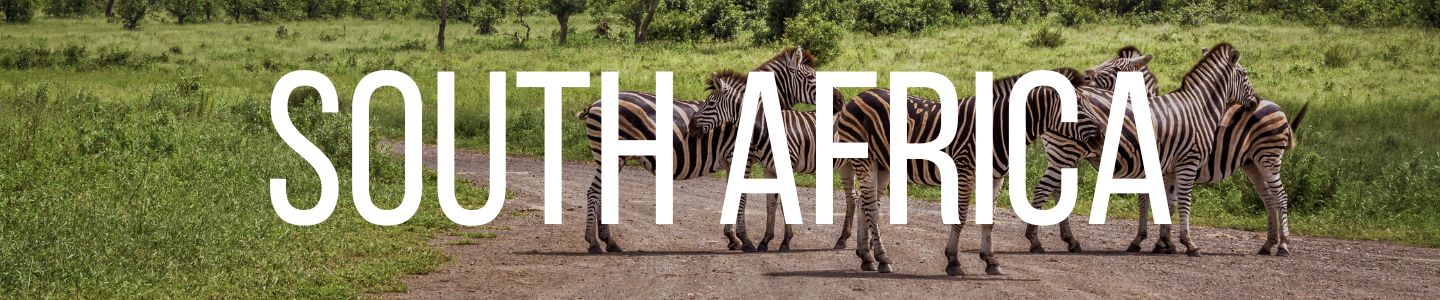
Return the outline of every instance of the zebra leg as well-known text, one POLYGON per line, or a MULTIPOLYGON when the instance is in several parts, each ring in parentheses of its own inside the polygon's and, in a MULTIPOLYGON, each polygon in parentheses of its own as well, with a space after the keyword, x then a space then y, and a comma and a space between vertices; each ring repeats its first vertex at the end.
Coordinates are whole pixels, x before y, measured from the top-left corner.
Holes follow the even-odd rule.
POLYGON ((1273 204, 1274 200, 1270 192, 1265 183, 1267 176, 1262 175, 1258 167, 1251 164, 1242 168, 1253 189, 1260 197, 1267 210, 1268 224, 1267 240, 1258 251, 1258 255, 1271 255, 1271 248, 1277 243, 1278 235, 1278 212, 1273 204))
MULTIPOLYGON (((1001 270, 1000 263, 994 255, 991 245, 991 237, 993 224, 981 224, 980 227, 981 232, 980 236, 980 257, 986 264, 986 273, 989 275, 1004 275, 1004 272, 1001 270)), ((997 201, 1001 193, 1001 188, 1005 177, 1001 176, 994 179, 993 194, 994 200, 997 201)), ((961 211, 962 214, 967 212, 961 211)))
POLYGON ((1129 246, 1126 250, 1128 252, 1139 252, 1142 248, 1142 244, 1148 237, 1148 228, 1150 216, 1150 204, 1148 195, 1141 194, 1138 201, 1139 211, 1138 210, 1139 215, 1137 225, 1138 230, 1136 235, 1129 246))
MULTIPOLYGON (((871 243, 875 258, 879 263, 877 271, 880 273, 893 273, 893 266, 891 261, 886 254, 886 251, 878 229, 878 210, 870 210, 867 214, 872 216, 870 224, 871 243)), ((877 170, 877 190, 885 188, 889 186, 889 170, 877 170)), ((870 206, 875 209, 877 202, 872 202, 870 206)), ((879 193, 875 196, 878 200, 879 193)))
POLYGON ((1278 237, 1278 242, 1275 256, 1289 256, 1288 243, 1289 232, 1288 227, 1288 196, 1284 189, 1283 183, 1279 173, 1281 169, 1282 162, 1279 155, 1275 155, 1262 160, 1262 164, 1266 174, 1265 185, 1273 201, 1267 204, 1267 206, 1273 206, 1277 216, 1278 229, 1276 229, 1278 237))
MULTIPOLYGON (((1172 224, 1159 224, 1160 235, 1152 252, 1158 254, 1172 254, 1176 253, 1176 248, 1171 238, 1172 224)), ((1168 206, 1167 215, 1173 215, 1176 210, 1177 202, 1177 194, 1175 184, 1167 183, 1168 196, 1167 197, 1168 206)), ((1166 182, 1173 182, 1172 179, 1166 182)))
POLYGON ((961 276, 965 275, 959 262, 958 255, 958 240, 966 222, 968 208, 970 201, 973 196, 974 182, 972 178, 963 173, 958 176, 958 202, 960 224, 951 224, 950 234, 945 245, 944 254, 947 260, 947 264, 945 270, 947 275, 952 276, 961 276))
POLYGON ((1071 253, 1078 253, 1083 251, 1081 244, 1074 235, 1070 225, 1070 221, 1067 217, 1064 221, 1063 219, 1060 224, 1061 236, 1062 241, 1067 242, 1067 251, 1071 253))
MULTIPOLYGON (((1030 200, 1031 206, 1037 209, 1042 209, 1045 203, 1049 201, 1056 188, 1057 184, 1053 179, 1058 180, 1059 170, 1053 167, 1047 167, 1045 172, 1041 180, 1033 191, 1030 200)), ((1038 235, 1039 226, 1026 223, 1024 235, 1031 244, 1029 251, 1032 253, 1044 253, 1045 251, 1038 235)))
POLYGON ((845 200, 845 213, 844 221, 840 235, 835 244, 834 249, 845 249, 847 241, 851 235, 851 226, 855 220, 854 219, 857 197, 855 189, 855 173, 852 166, 847 163, 842 163, 839 173, 845 200))
POLYGON ((744 252, 753 252, 758 251, 750 239, 748 237, 748 233, 746 219, 746 208, 745 210, 748 195, 742 194, 739 201, 739 207, 735 226, 736 228, 736 234, 741 243, 740 250, 744 252))
MULTIPOLYGON (((613 253, 623 252, 623 248, 619 245, 618 240, 611 235, 610 224, 598 224, 598 232, 600 240, 605 242, 607 246, 606 248, 606 252, 615 252, 613 253)), ((597 216, 601 214, 601 209, 599 205, 597 205, 595 210, 597 216)))
POLYGON ((861 259, 861 271, 875 271, 874 261, 871 254, 871 245, 869 242, 869 228, 874 226, 875 217, 876 203, 878 196, 876 192, 877 188, 873 177, 874 175, 868 162, 864 163, 854 163, 857 182, 860 182, 860 189, 861 213, 859 221, 855 229, 855 233, 857 242, 856 255, 861 259))
POLYGON ((599 207, 601 195, 601 171, 597 163, 596 174, 587 192, 586 213, 585 239, 588 245, 588 252, 592 254, 601 254, 605 252, 597 239, 597 231, 599 207))
POLYGON ((757 251, 762 252, 768 251, 768 246, 775 236, 774 231, 776 214, 776 210, 779 203, 777 194, 770 194, 766 196, 766 210, 767 216, 764 236, 757 246, 757 251))
POLYGON ((1190 210, 1192 202, 1191 193, 1193 186, 1193 182, 1187 178, 1180 181, 1179 201, 1179 206, 1178 211, 1180 222, 1179 236, 1180 242, 1187 248, 1186 255, 1193 257, 1197 257, 1201 256, 1200 251, 1200 247, 1195 244, 1192 240, 1190 232, 1190 224, 1189 220, 1190 214, 1190 210))

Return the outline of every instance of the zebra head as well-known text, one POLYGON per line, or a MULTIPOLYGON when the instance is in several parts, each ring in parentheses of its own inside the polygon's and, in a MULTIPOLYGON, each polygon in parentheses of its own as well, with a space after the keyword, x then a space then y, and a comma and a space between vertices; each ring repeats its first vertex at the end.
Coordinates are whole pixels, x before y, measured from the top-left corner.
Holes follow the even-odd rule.
POLYGON ((1144 54, 1131 45, 1118 50, 1116 58, 1104 62, 1085 72, 1091 77, 1092 86, 1109 91, 1113 91, 1119 72, 1142 72, 1147 93, 1147 97, 1153 98, 1158 96, 1158 81, 1148 68, 1148 63, 1153 60, 1153 56, 1144 54))
POLYGON ((689 126, 689 133, 707 134, 717 127, 736 122, 740 106, 748 79, 746 75, 732 70, 724 70, 714 73, 705 81, 709 94, 700 104, 698 109, 693 113, 689 126))
MULTIPOLYGON (((816 104, 816 69, 813 67, 816 61, 815 57, 801 47, 796 46, 785 49, 753 71, 770 72, 774 73, 778 91, 781 97, 781 106, 787 110, 798 104, 816 104)), ((836 111, 843 103, 843 97, 836 88, 831 99, 835 105, 836 111)))
POLYGON ((1240 53, 1229 43, 1221 43, 1209 49, 1202 50, 1203 57, 1182 80, 1181 90, 1186 90, 1192 88, 1198 88, 1218 98, 1221 105, 1229 105, 1238 104, 1246 108, 1252 108, 1260 101, 1248 79, 1248 70, 1239 63, 1240 53))

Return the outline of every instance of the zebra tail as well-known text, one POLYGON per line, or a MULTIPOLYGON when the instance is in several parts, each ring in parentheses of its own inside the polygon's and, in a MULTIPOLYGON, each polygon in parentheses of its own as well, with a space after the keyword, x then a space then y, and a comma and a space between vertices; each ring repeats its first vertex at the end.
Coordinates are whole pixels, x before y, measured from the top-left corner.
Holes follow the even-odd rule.
MULTIPOLYGON (((1298 129, 1303 119, 1307 112, 1310 101, 1307 101, 1296 115, 1293 121, 1289 122, 1290 127, 1292 136, 1292 140, 1298 138, 1298 129)), ((1289 148, 1293 149, 1295 147, 1296 143, 1292 141, 1289 148)))

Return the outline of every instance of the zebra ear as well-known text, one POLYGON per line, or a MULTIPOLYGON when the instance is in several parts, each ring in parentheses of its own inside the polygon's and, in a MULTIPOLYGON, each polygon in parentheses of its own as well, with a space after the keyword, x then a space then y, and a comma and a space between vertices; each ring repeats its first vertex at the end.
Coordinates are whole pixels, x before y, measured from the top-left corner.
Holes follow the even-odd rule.
POLYGON ((808 56, 802 46, 796 46, 794 51, 790 55, 791 60, 796 64, 810 64, 808 56))
POLYGON ((1230 59, 1232 64, 1238 63, 1238 62, 1240 58, 1240 52, 1236 49, 1231 48, 1230 51, 1231 51, 1231 55, 1230 59))
POLYGON ((1210 49, 1206 48, 1202 48, 1201 51, 1202 57, 1208 55, 1210 49))

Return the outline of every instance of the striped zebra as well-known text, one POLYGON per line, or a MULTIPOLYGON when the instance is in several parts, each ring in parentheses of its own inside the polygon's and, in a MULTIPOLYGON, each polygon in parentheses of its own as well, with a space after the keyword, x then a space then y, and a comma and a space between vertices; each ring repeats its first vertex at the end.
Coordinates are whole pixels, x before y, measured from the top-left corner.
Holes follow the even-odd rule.
MULTIPOLYGON (((1030 198, 1032 206, 1038 209, 1043 208, 1046 202, 1052 198, 1059 189, 1061 169, 1078 167, 1082 159, 1090 161, 1092 166, 1098 165, 1099 148, 1093 148, 1079 141, 1075 123, 1062 123, 1059 129, 1042 135, 1047 166, 1041 179, 1033 190, 1030 198)), ((1104 98, 1111 98, 1118 72, 1142 72, 1147 98, 1154 99, 1158 94, 1158 81, 1148 68, 1148 64, 1154 56, 1146 55, 1133 46, 1127 46, 1117 52, 1116 57, 1086 71, 1091 80, 1089 85, 1095 93, 1104 98)), ((1074 237, 1068 218, 1060 222, 1061 238, 1067 245, 1068 252, 1082 252, 1081 243, 1074 237)), ((1030 252, 1041 253, 1046 252, 1038 237, 1038 226, 1027 223, 1024 235, 1031 243, 1030 252)), ((1142 219, 1140 223, 1140 237, 1146 233, 1146 221, 1142 219)), ((1140 202, 1149 204, 1143 197, 1140 202)), ((1108 105, 1103 108, 1108 110, 1108 105)))
MULTIPOLYGON (((859 142, 868 144, 869 158, 850 160, 856 179, 860 183, 861 225, 856 228, 857 244, 856 254, 862 262, 861 269, 866 271, 893 272, 891 261, 887 255, 878 230, 877 205, 880 188, 888 186, 889 168, 888 161, 890 144, 888 140, 890 99, 889 90, 873 89, 858 95, 842 109, 837 119, 836 139, 842 142, 859 142), (878 261, 879 269, 873 264, 878 261)), ((960 224, 951 225, 951 231, 944 251, 948 261, 946 273, 953 276, 963 275, 958 258, 958 238, 964 224, 974 182, 971 176, 984 176, 988 174, 975 174, 973 153, 974 145, 973 96, 959 100, 958 128, 955 138, 943 150, 952 157, 958 170, 960 224)), ((1060 123, 1060 98, 1054 89, 1039 88, 1029 92, 1026 107, 1029 122, 1026 128, 1027 141, 1032 141, 1045 131, 1053 130, 1060 123)), ((994 173, 987 175, 1006 174, 1008 161, 1007 138, 1009 93, 1021 76, 1013 76, 994 81, 995 134, 994 173)), ((939 125, 939 103, 910 96, 906 101, 909 116, 907 141, 914 143, 934 140, 939 133, 933 129, 939 125)), ((946 183, 940 181, 939 166, 919 160, 909 160, 907 178, 912 183, 936 186, 946 183)), ((990 247, 991 224, 981 224, 980 257, 986 264, 986 273, 994 275, 1004 274, 990 247)), ((1067 77, 1075 87, 1087 84, 1084 76, 1076 70, 1067 68, 1056 70, 1067 77)), ((995 180, 996 196, 1003 180, 995 180)), ((1088 125, 1096 122, 1081 122, 1088 125)))
MULTIPOLYGON (((747 79, 746 75, 729 70, 712 73, 706 82, 710 94, 703 102, 673 101, 674 166, 673 175, 675 180, 686 180, 711 174, 725 169, 729 166, 737 132, 735 123, 716 123, 713 118, 691 116, 704 106, 738 103, 743 95, 747 79)), ((603 159, 601 152, 601 103, 597 100, 576 116, 585 121, 593 159, 597 162, 596 174, 587 192, 586 215, 586 238, 589 253, 620 252, 624 251, 606 224, 599 224, 601 185, 600 163, 603 159), (601 240, 607 245, 603 249, 600 245, 601 240)), ((814 58, 802 48, 786 48, 754 70, 774 72, 782 106, 787 107, 802 103, 814 104, 814 58)), ((655 95, 643 92, 627 91, 619 93, 619 140, 654 140, 655 95)), ((623 157, 621 161, 638 160, 642 167, 653 172, 655 164, 653 156, 623 157)), ((743 216, 736 221, 740 228, 737 235, 747 242, 743 216)))
MULTIPOLYGON (((1227 124, 1227 110, 1254 110, 1259 99, 1248 80, 1247 70, 1239 63, 1240 53, 1231 44, 1223 43, 1212 47, 1183 78, 1181 88, 1150 101, 1158 155, 1171 207, 1178 213, 1180 220, 1180 243, 1186 246, 1188 256, 1200 256, 1200 249, 1191 239, 1188 225, 1192 201, 1191 192, 1196 184, 1212 183, 1229 174, 1216 174, 1209 166, 1217 151, 1228 151, 1232 146, 1217 147, 1222 126, 1227 124)), ((1143 178, 1143 170, 1136 162, 1140 156, 1132 118, 1127 117, 1120 144, 1115 174, 1115 178, 1143 178)), ((1089 87, 1082 89, 1081 110, 1100 116, 1108 115, 1110 98, 1089 87)), ((1170 240, 1170 225, 1161 225, 1161 235, 1155 246, 1154 252, 1174 253, 1175 247, 1170 240)), ((1148 219, 1148 200, 1141 199, 1140 220, 1148 219)), ((1097 123, 1096 128, 1105 128, 1107 120, 1101 117, 1087 118, 1097 123)), ((1090 136, 1085 139, 1092 147, 1099 148, 1098 137, 1090 136)), ((1276 163, 1274 171, 1278 173, 1278 157, 1267 157, 1266 161, 1276 163)), ((1142 232, 1130 248, 1135 249, 1144 236, 1142 232)), ((1278 177, 1273 181, 1278 184, 1278 177)))

